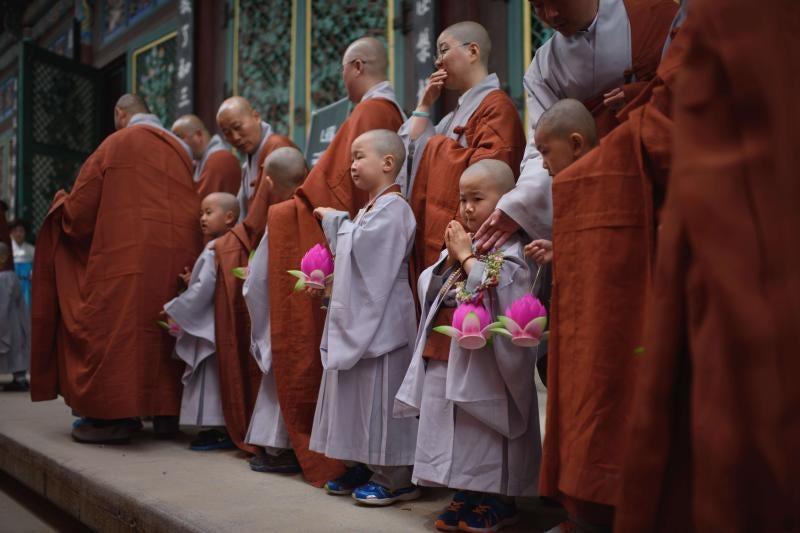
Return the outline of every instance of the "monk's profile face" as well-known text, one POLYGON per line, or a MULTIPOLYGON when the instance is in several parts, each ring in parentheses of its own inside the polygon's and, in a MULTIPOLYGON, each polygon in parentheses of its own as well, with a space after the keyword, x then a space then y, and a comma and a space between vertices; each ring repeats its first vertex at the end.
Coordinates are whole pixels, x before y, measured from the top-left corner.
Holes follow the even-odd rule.
POLYGON ((465 174, 461 178, 459 184, 460 197, 459 212, 464 225, 468 232, 475 232, 489 217, 493 213, 502 194, 497 188, 492 186, 494 182, 491 177, 478 173, 465 174))
POLYGON ((548 172, 550 176, 555 176, 583 155, 585 151, 585 144, 581 135, 577 133, 573 133, 568 135, 556 135, 545 129, 535 131, 535 140, 537 149, 540 153, 543 159, 543 166, 548 172))
POLYGON ((445 82, 445 88, 452 90, 459 90, 463 88, 465 80, 475 64, 480 62, 479 49, 475 43, 465 42, 460 41, 455 37, 443 31, 437 42, 437 55, 435 59, 435 67, 448 73, 445 82))
POLYGON ((385 185, 385 177, 387 173, 391 172, 394 164, 393 156, 380 154, 373 143, 369 141, 368 137, 361 136, 354 141, 351 146, 351 177, 356 187, 362 190, 370 192, 376 192, 385 185))
POLYGON ((574 35, 580 31, 588 28, 596 16, 598 8, 598 0, 529 0, 537 18, 538 18, 548 26, 567 37, 574 35))
POLYGON ((243 108, 239 106, 232 106, 220 112, 218 116, 218 123, 221 131, 226 141, 236 148, 240 153, 251 155, 258 149, 261 139, 261 122, 260 115, 255 110, 243 108))
POLYGON ((203 235, 212 238, 216 238, 224 234, 227 230, 235 221, 235 217, 234 213, 230 211, 226 211, 222 205, 211 197, 205 197, 201 203, 201 215, 200 219, 201 231, 203 235))

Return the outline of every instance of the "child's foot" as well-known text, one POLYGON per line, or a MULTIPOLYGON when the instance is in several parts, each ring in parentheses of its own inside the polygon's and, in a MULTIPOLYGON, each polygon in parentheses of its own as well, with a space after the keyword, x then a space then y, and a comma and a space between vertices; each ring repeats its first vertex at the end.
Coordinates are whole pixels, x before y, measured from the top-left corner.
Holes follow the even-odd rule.
POLYGON ((248 461, 251 470, 258 472, 267 473, 293 474, 300 473, 301 469, 295 454, 291 449, 281 451, 278 455, 267 454, 255 456, 248 461))
POLYGON ((484 495, 478 504, 459 521, 459 530, 464 532, 473 533, 493 533, 502 529, 503 527, 515 524, 519 519, 515 502, 505 502, 498 497, 494 496, 484 495))
POLYGON ((475 505, 475 498, 473 494, 465 491, 460 491, 455 493, 451 502, 446 510, 438 516, 434 524, 436 528, 441 531, 458 531, 460 522, 464 517, 475 505))
POLYGON ((212 429, 210 430, 201 431, 198 435, 198 437, 190 442, 190 449, 196 451, 207 451, 233 448, 234 445, 227 432, 212 429))
POLYGON ((421 494, 419 488, 413 485, 399 489, 391 490, 379 484, 370 482, 355 489, 352 493, 353 500, 361 504, 376 506, 387 506, 399 501, 407 501, 419 498, 421 494))
POLYGON ((358 464, 346 470, 345 474, 338 478, 327 482, 324 487, 327 493, 333 495, 351 495, 354 489, 363 485, 368 482, 372 475, 372 473, 367 467, 362 464, 358 464))

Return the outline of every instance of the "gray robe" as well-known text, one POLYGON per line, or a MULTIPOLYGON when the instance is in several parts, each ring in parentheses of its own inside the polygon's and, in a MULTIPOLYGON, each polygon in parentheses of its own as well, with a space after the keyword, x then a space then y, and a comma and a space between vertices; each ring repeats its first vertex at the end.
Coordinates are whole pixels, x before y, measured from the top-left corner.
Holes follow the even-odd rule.
POLYGON ((440 120, 435 126, 428 119, 425 131, 415 140, 410 139, 411 120, 407 120, 397 132, 405 144, 407 155, 406 160, 395 182, 400 185, 404 195, 410 196, 420 160, 429 139, 435 135, 444 135, 458 142, 461 146, 466 147, 467 143, 465 136, 454 132, 455 127, 463 127, 467 122, 486 96, 492 91, 500 88, 499 80, 496 74, 490 74, 475 86, 467 91, 459 97, 457 107, 440 120))
POLYGON ((163 131, 168 134, 180 144, 188 156, 190 161, 194 161, 194 157, 190 147, 181 139, 172 132, 164 127, 160 119, 154 114, 137 113, 132 116, 127 125, 127 127, 131 127, 139 125, 146 125, 163 131))
POLYGON ((401 466, 413 464, 417 419, 394 419, 391 412, 393 401, 411 358, 416 328, 413 299, 408 279, 408 259, 413 243, 416 225, 413 213, 405 200, 397 194, 386 194, 378 197, 371 210, 362 209, 352 223, 345 212, 328 213, 323 220, 323 229, 335 255, 334 280, 320 350, 324 368, 309 448, 332 458, 384 466, 401 466))
POLYGON ((29 315, 25 303, 21 286, 15 271, 0 271, 0 373, 4 374, 25 371, 29 369, 30 359, 30 328, 29 315))
MULTIPOLYGON (((540 456, 540 442, 537 399, 534 381, 536 349, 515 347, 506 337, 495 336, 492 343, 479 350, 463 350, 454 339, 451 345, 448 362, 423 359, 422 354, 428 337, 431 333, 434 318, 444 299, 433 282, 434 272, 448 259, 446 250, 438 262, 424 271, 420 277, 418 287, 423 309, 413 359, 396 398, 394 416, 420 417, 413 477, 414 483, 517 496, 536 495, 540 456)), ((530 276, 523 254, 523 243, 516 235, 501 248, 505 259, 497 287, 490 290, 491 313, 494 319, 530 289, 530 276)), ((484 265, 478 261, 473 268, 466 282, 468 289, 479 285, 484 265)))
POLYGON ((543 113, 560 99, 575 98, 583 101, 625 83, 625 71, 631 68, 632 62, 630 23, 623 0, 600 0, 596 18, 587 30, 568 38, 557 32, 538 49, 524 77, 523 83, 526 91, 529 128, 528 142, 521 165, 521 173, 516 187, 501 198, 496 206, 518 223, 531 239, 552 238, 552 179, 543 167, 543 161, 535 145, 535 127, 543 113))
POLYGON ((163 309, 182 329, 175 346, 175 354, 187 364, 182 379, 184 385, 181 406, 180 421, 181 425, 210 426, 225 426, 221 402, 219 376, 215 346, 214 299, 216 280, 216 267, 212 240, 206 246, 194 265, 190 282, 186 291, 166 304, 163 309))
POLYGON ((276 384, 274 375, 271 371, 271 343, 268 276, 268 230, 266 230, 249 264, 249 274, 243 285, 243 295, 249 312, 251 324, 251 352, 263 374, 254 409, 245 439, 246 443, 271 450, 288 449, 291 445, 288 434, 278 401, 276 384))
POLYGON ((259 156, 266 142, 272 134, 271 126, 262 120, 261 125, 261 139, 257 149, 253 153, 246 156, 242 167, 242 176, 240 188, 237 197, 240 208, 240 214, 238 222, 242 222, 247 214, 247 206, 248 202, 255 192, 255 187, 251 184, 255 183, 261 171, 259 164, 259 156))
POLYGON ((223 141, 219 135, 215 134, 211 138, 209 143, 201 159, 196 164, 193 178, 195 183, 199 182, 204 166, 211 155, 216 152, 223 150, 227 151, 229 149, 227 144, 223 141))

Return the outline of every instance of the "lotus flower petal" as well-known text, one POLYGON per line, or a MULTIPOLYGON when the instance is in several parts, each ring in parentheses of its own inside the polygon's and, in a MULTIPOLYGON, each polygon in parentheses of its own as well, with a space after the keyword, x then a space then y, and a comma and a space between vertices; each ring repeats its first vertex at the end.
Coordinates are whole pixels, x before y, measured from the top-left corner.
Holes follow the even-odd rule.
POLYGON ((456 328, 449 326, 443 325, 439 326, 433 328, 433 330, 439 333, 455 338, 461 338, 461 332, 456 328))
POLYGON ((469 334, 463 335, 459 338, 458 343, 461 348, 468 350, 477 350, 483 348, 487 343, 487 339, 483 335, 479 333, 480 334, 469 334))
POLYGON ((323 277, 327 276, 333 273, 333 258, 327 246, 321 244, 317 244, 308 251, 301 260, 300 270, 310 277, 313 271, 319 270, 323 273, 323 277))
POLYGON ((506 316, 512 320, 518 325, 528 324, 534 319, 547 315, 546 309, 536 297, 531 294, 526 295, 514 301, 506 310, 506 316))
POLYGON ((168 318, 167 321, 157 321, 157 324, 166 330, 170 335, 174 337, 178 337, 181 333, 182 329, 172 318, 168 318))
POLYGON ((516 335, 524 329, 512 318, 506 316, 501 315, 497 317, 499 321, 502 325, 511 335, 516 335))
POLYGON ((542 335, 547 324, 547 316, 541 316, 534 319, 527 323, 523 331, 529 336, 536 338, 540 338, 542 335))
POLYGON ((232 273, 235 277, 239 279, 246 280, 249 274, 249 268, 247 267, 237 267, 233 269, 232 268, 232 273))

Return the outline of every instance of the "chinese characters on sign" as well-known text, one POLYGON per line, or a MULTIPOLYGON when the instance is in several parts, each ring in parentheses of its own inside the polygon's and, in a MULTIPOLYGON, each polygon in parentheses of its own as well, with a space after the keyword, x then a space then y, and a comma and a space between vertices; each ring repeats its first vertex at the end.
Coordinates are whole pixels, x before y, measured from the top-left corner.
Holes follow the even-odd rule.
POLYGON ((177 67, 175 96, 176 94, 175 114, 178 116, 193 112, 193 34, 194 30, 193 23, 193 0, 179 0, 178 7, 178 15, 177 46, 176 57, 177 67))
POLYGON ((413 14, 412 39, 415 49, 415 58, 413 74, 417 90, 416 96, 417 102, 424 91, 428 77, 433 73, 435 53, 434 14, 431 0, 416 0, 413 14))

